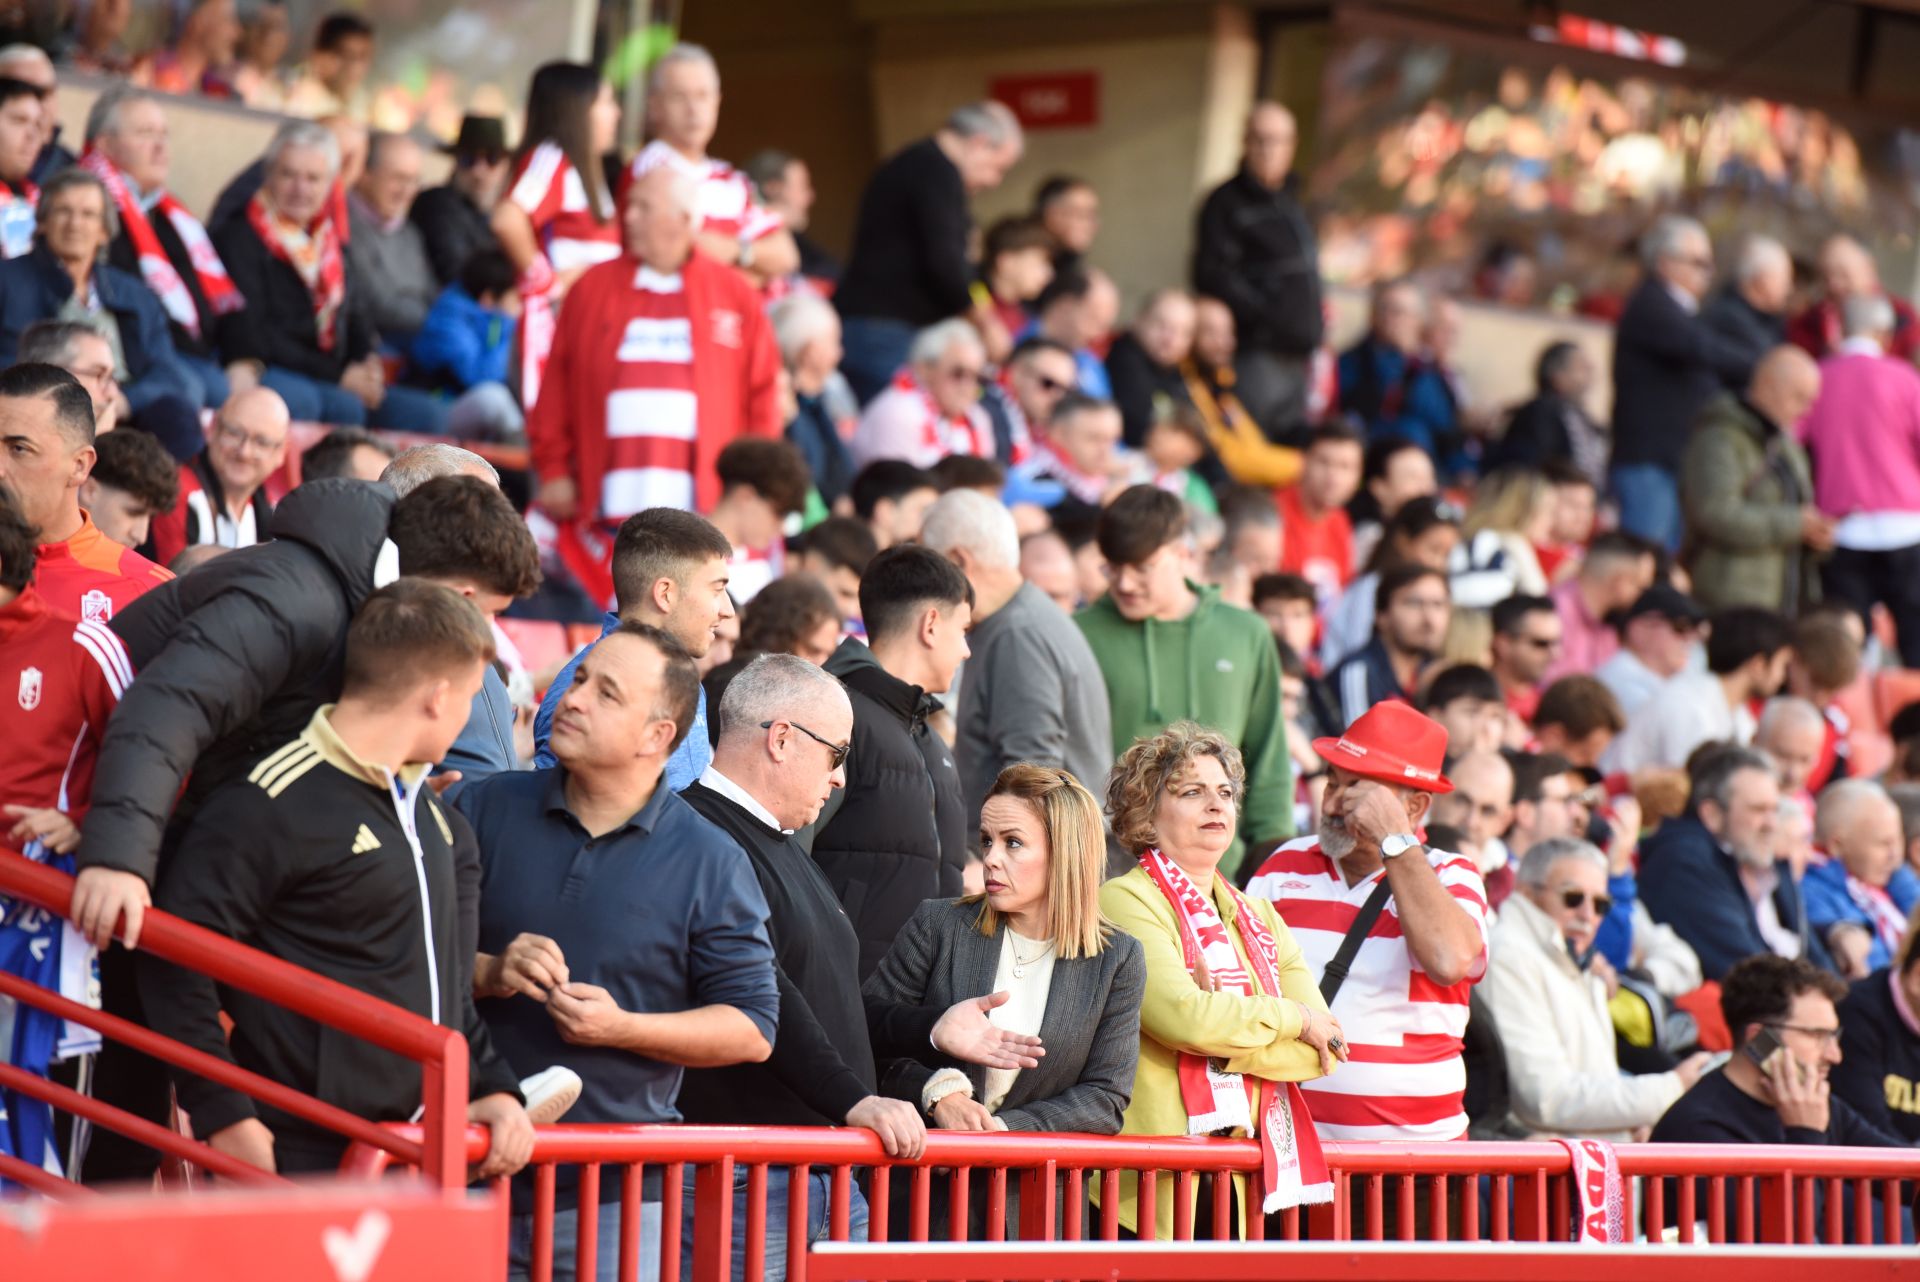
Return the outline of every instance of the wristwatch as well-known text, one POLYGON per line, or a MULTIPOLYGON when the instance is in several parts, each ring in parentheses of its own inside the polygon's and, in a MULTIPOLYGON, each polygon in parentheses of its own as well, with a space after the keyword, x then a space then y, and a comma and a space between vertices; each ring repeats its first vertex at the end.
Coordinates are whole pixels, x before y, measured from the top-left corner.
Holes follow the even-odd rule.
POLYGON ((1381 853, 1384 859, 1392 859, 1411 849, 1418 849, 1422 843, 1416 835, 1402 833, 1386 836, 1381 843, 1381 853))

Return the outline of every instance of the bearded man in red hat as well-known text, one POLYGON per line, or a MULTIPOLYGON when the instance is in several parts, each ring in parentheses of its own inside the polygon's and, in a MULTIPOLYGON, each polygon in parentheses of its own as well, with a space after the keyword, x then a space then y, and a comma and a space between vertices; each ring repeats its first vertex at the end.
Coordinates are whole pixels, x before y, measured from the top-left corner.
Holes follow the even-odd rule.
POLYGON ((1445 728, 1402 702, 1382 702, 1361 715, 1341 737, 1317 739, 1313 746, 1330 771, 1316 836, 1278 846, 1249 884, 1248 892, 1272 900, 1316 975, 1351 1048, 1350 1062, 1330 1078, 1301 1084, 1322 1140, 1439 1141, 1461 1138, 1467 1129, 1462 1039, 1468 1022, 1470 989, 1486 971, 1489 915, 1484 886, 1471 858, 1427 847, 1422 829, 1435 795, 1453 790, 1441 771, 1448 743, 1445 728), (1328 965, 1347 951, 1352 955, 1334 993, 1328 965), (1356 949, 1342 948, 1350 932, 1358 936, 1356 949))

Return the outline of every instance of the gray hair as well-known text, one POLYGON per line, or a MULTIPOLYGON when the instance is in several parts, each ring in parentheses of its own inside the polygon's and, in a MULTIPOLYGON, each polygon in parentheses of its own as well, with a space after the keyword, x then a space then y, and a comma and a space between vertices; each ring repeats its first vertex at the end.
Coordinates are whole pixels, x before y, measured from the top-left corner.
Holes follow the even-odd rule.
POLYGON ((1606 855, 1590 842, 1572 837, 1544 839, 1530 847, 1520 861, 1517 877, 1521 884, 1536 888, 1545 887, 1553 867, 1564 861, 1573 860, 1589 863, 1606 873, 1610 866, 1606 855))
POLYGON ((1814 819, 1815 842, 1825 847, 1837 831, 1844 827, 1863 805, 1876 801, 1891 805, 1891 800, 1886 791, 1879 783, 1868 779, 1848 778, 1835 781, 1822 791, 1817 801, 1814 819))
POLYGON ((270 172, 288 149, 311 149, 321 151, 326 158, 330 176, 337 177, 343 163, 338 139, 326 126, 310 120, 291 120, 279 126, 263 153, 264 168, 270 172))
POLYGON ((54 70, 54 63, 48 54, 36 45, 21 42, 0 47, 0 77, 9 74, 5 69, 19 63, 32 62, 50 71, 54 70))
POLYGON ((1824 714, 1808 700, 1792 696, 1777 696, 1766 703, 1759 719, 1754 739, 1757 744, 1771 743, 1775 733, 1800 728, 1822 728, 1825 723, 1824 714))
POLYGON ((393 489, 398 497, 402 497, 431 480, 446 476, 477 475, 498 487, 501 482, 497 470, 481 456, 462 448, 444 443, 431 443, 410 448, 397 455, 386 466, 379 479, 393 489))
POLYGON ((1711 801, 1724 809, 1729 803, 1733 778, 1744 772, 1757 771, 1771 778, 1776 776, 1776 765, 1765 752, 1751 747, 1727 745, 1705 755, 1691 776, 1691 804, 1696 808, 1702 801, 1711 801))
POLYGON ((120 225, 117 206, 104 183, 97 175, 76 165, 64 169, 55 174, 43 184, 36 212, 36 227, 44 228, 51 212, 55 197, 69 190, 83 188, 97 191, 102 202, 103 216, 108 240, 112 240, 119 235, 120 225))
POLYGON ((785 363, 791 367, 808 345, 820 338, 839 324, 838 314, 831 304, 814 294, 796 293, 779 300, 769 310, 769 316, 778 348, 785 363))
POLYGON ((42 363, 65 367, 72 361, 74 344, 81 338, 90 337, 108 341, 103 331, 90 322, 51 319, 34 322, 23 331, 17 347, 16 363, 42 363))
POLYGON ((1843 300, 1840 308, 1843 332, 1846 337, 1877 337, 1891 333, 1895 326, 1895 315, 1892 305, 1884 295, 1875 294, 1858 294, 1843 300))
POLYGON ((1763 235, 1756 235, 1749 238, 1742 247, 1735 269, 1736 278, 1743 282, 1750 281, 1774 271, 1783 270, 1791 276, 1792 264, 1790 253, 1780 241, 1763 235))
POLYGON ((1697 220, 1683 215, 1669 214, 1658 219, 1644 235, 1642 241, 1643 260, 1649 268, 1655 267, 1660 261, 1677 253, 1682 241, 1697 236, 1710 241, 1703 225, 1697 220))
POLYGON ((841 708, 850 708, 847 693, 839 680, 814 664, 791 654, 766 653, 751 661, 728 683, 717 713, 720 740, 757 730, 763 721, 788 720, 828 704, 841 708))
POLYGON ((127 84, 117 84, 104 91, 95 101, 89 110, 85 123, 83 141, 90 143, 103 136, 116 134, 120 127, 122 114, 128 106, 150 102, 162 106, 159 95, 127 84))
POLYGON ((647 88, 649 95, 659 91, 664 72, 670 66, 684 64, 703 66, 712 72, 717 85, 720 78, 717 63, 710 52, 701 45, 680 42, 669 49, 659 57, 650 70, 647 88))
POLYGON ((956 107, 949 115, 943 127, 964 139, 981 139, 995 146, 1019 145, 1023 139, 1021 127, 1015 114, 1003 104, 993 100, 985 100, 956 107))
POLYGON ((1009 569, 1017 569, 1019 562, 1019 536, 1013 517, 1003 504, 975 490, 962 488, 951 491, 939 498, 926 512, 919 542, 944 556, 956 548, 965 550, 984 564, 1009 569))
POLYGON ((955 317, 921 329, 914 337, 909 352, 909 363, 915 365, 935 363, 944 357, 948 351, 957 346, 964 345, 970 350, 984 355, 985 347, 978 333, 967 320, 955 317))

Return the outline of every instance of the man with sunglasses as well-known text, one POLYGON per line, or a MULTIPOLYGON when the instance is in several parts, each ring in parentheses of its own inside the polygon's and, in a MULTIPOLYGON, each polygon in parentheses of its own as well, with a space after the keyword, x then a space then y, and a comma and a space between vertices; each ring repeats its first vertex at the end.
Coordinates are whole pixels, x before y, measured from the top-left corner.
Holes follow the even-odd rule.
POLYGON ((881 459, 900 459, 927 469, 949 454, 996 458, 995 430, 980 400, 988 353, 977 332, 966 320, 949 319, 923 329, 913 339, 907 366, 898 373, 890 386, 871 401, 863 412, 850 447, 857 467, 881 459))
POLYGON ((1651 1125, 1696 1082, 1709 1061, 1706 1054, 1695 1054, 1668 1072, 1622 1076, 1608 1003, 1619 982, 1611 966, 1595 946, 1596 931, 1613 906, 1607 892, 1608 860, 1595 846, 1573 837, 1559 836, 1528 847, 1518 871, 1518 892, 1505 902, 1494 930, 1484 994, 1504 1044, 1514 1120, 1532 1134, 1626 1140, 1651 1125))
POLYGON ((1548 672, 1560 654, 1563 643, 1563 625, 1551 599, 1539 596, 1515 595, 1495 604, 1492 610, 1491 668, 1501 687, 1508 710, 1519 722, 1531 726, 1548 672))

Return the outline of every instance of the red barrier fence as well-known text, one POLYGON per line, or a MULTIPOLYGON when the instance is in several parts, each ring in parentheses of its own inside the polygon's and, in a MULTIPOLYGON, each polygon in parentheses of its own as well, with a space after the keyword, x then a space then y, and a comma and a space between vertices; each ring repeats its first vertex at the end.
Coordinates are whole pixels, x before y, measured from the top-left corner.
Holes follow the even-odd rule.
MULTIPOLYGON (((362 1145, 371 1145, 420 1170, 436 1185, 453 1189, 465 1185, 464 1151, 469 1082, 467 1047, 464 1035, 160 911, 147 911, 138 949, 259 997, 418 1063, 422 1072, 423 1124, 407 1137, 109 1014, 74 1003, 18 976, 0 972, 0 995, 71 1021, 171 1065, 184 1068, 362 1145)), ((11 1066, 0 1064, 0 1086, 144 1143, 166 1155, 244 1184, 281 1184, 281 1180, 175 1132, 11 1066)), ((0 894, 65 919, 69 915, 74 879, 7 849, 0 849, 0 894)), ((85 1190, 17 1159, 0 1155, 0 1176, 51 1196, 76 1196, 85 1190)))
MULTIPOLYGON (((1117 1199, 1121 1172, 1158 1172, 1175 1190, 1174 1239, 1227 1238, 1233 1222, 1228 1180, 1215 1181, 1196 1214, 1185 1213, 1185 1192, 1208 1175, 1257 1170, 1261 1158, 1251 1140, 932 1132, 919 1163, 893 1163, 870 1132, 848 1129, 562 1126, 541 1129, 534 1154, 532 1279, 550 1280, 559 1167, 574 1167, 587 1204, 617 1185, 622 1209, 618 1243, 601 1243, 596 1215, 575 1215, 581 1277, 604 1250, 618 1250, 623 1282, 636 1278, 642 1252, 660 1252, 662 1282, 679 1282, 684 1241, 689 1241, 693 1282, 725 1278, 732 1244, 742 1245, 746 1277, 756 1278, 782 1235, 789 1279, 808 1276, 809 1174, 827 1181, 826 1239, 847 1239, 856 1184, 865 1184, 870 1241, 1114 1241, 1119 1235, 1117 1199), (650 1172, 663 1200, 661 1240, 642 1241, 638 1208, 650 1172), (786 1219, 769 1224, 769 1174, 789 1172, 786 1219), (735 1186, 745 1189, 744 1223, 735 1224, 735 1186), (690 1241, 682 1232, 689 1182, 693 1201, 690 1241)), ((1642 1223, 1655 1243, 1676 1223, 1680 1243, 1850 1243, 1846 1258, 1877 1239, 1899 1242, 1910 1181, 1920 1180, 1920 1153, 1904 1150, 1737 1146, 1635 1145, 1616 1149, 1631 1236, 1642 1223)), ((1560 1143, 1328 1144, 1336 1198, 1330 1206, 1249 1219, 1249 1236, 1326 1241, 1457 1238, 1469 1243, 1564 1243, 1576 1237, 1571 1155, 1560 1143)), ((387 1151, 357 1150, 348 1169, 369 1176, 387 1168, 387 1151)), ((1145 1180, 1141 1224, 1152 1225, 1157 1181, 1145 1180)), ((1010 1273, 996 1253, 991 1276, 1076 1276, 1064 1272, 1010 1273)), ((485 1152, 484 1131, 469 1132, 470 1157, 485 1152)), ((853 1272, 831 1276, 922 1276, 853 1272)))

